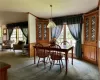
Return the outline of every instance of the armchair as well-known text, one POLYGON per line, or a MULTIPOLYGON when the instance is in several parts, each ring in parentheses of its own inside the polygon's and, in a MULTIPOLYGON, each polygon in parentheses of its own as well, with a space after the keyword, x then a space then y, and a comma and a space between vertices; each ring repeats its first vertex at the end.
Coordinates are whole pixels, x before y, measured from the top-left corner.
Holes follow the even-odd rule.
POLYGON ((23 52, 24 47, 24 43, 26 42, 22 41, 19 41, 17 44, 13 44, 13 49, 15 53, 15 50, 22 50, 23 53, 24 51, 23 52))

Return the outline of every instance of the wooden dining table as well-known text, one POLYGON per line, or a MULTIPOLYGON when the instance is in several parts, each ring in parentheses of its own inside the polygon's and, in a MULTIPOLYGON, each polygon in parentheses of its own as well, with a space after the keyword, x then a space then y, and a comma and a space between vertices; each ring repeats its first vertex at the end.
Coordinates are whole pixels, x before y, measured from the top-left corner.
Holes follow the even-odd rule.
POLYGON ((72 61, 71 62, 73 66, 73 46, 61 45, 60 44, 61 48, 61 49, 56 48, 52 48, 48 47, 51 45, 44 45, 43 47, 39 47, 33 46, 34 50, 34 65, 36 62, 36 48, 39 48, 45 50, 53 50, 63 52, 65 53, 65 60, 66 72, 67 74, 68 66, 68 61, 67 63, 68 57, 68 53, 71 49, 72 53, 71 55, 72 61))

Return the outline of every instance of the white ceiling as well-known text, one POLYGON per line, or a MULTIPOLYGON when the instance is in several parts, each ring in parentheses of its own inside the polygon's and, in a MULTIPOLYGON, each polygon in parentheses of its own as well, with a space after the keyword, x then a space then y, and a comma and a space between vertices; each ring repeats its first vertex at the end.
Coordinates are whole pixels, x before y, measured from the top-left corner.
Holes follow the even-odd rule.
MULTIPOLYGON (((14 15, 16 16, 16 18, 23 19, 18 17, 17 18, 17 14, 18 14, 19 17, 19 14, 20 14, 25 17, 23 18, 24 20, 26 15, 25 12, 27 12, 29 12, 39 17, 44 18, 50 18, 51 16, 51 11, 50 4, 52 4, 53 5, 52 10, 53 10, 52 13, 53 17, 63 16, 68 15, 72 15, 76 14, 85 13, 97 7, 98 5, 98 1, 100 0, 0 0, 0 11, 3 12, 0 14, 0 20, 1 21, 3 21, 1 17, 3 13, 5 14, 5 16, 7 16, 8 18, 9 16, 8 22, 10 21, 11 23, 10 19, 11 20, 15 21, 14 20, 11 15, 12 14, 7 14, 5 13, 4 12, 7 11, 5 12, 9 11, 7 12, 10 13, 11 10, 11 13, 16 12, 18 13, 12 15, 15 19, 14 15), (25 13, 19 13, 18 12, 22 12, 23 12, 25 13)), ((4 21, 6 20, 6 17, 5 18, 4 21)), ((3 22, 0 22, 1 24, 3 22)))

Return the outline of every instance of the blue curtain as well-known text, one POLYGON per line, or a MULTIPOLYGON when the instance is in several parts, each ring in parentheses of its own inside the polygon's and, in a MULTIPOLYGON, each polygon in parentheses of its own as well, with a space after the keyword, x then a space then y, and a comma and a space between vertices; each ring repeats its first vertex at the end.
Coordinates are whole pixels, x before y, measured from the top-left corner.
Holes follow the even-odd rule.
POLYGON ((76 41, 75 48, 75 53, 77 58, 81 59, 82 57, 82 55, 81 46, 82 48, 81 43, 81 34, 82 28, 82 24, 70 24, 68 26, 71 34, 72 34, 73 37, 76 41))
POLYGON ((51 39, 56 38, 57 39, 61 33, 63 26, 64 25, 57 25, 57 27, 52 28, 51 33, 51 39))
POLYGON ((57 17, 53 18, 53 22, 54 21, 56 25, 63 25, 64 23, 68 24, 69 28, 70 31, 72 35, 76 41, 75 51, 76 55, 77 58, 81 58, 82 57, 81 48, 81 37, 82 25, 83 19, 82 15, 84 14, 81 14, 77 15, 73 15, 69 16, 57 17))

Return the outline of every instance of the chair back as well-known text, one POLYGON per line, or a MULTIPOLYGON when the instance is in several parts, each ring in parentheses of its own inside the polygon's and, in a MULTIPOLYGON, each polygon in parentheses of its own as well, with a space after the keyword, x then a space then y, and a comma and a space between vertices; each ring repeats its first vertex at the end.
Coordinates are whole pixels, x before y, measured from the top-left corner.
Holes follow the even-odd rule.
POLYGON ((43 45, 39 43, 36 43, 35 47, 36 45, 36 55, 41 58, 45 58, 45 57, 49 56, 49 53, 46 52, 45 49, 41 49, 37 47, 43 47, 43 45))
POLYGON ((60 43, 62 44, 60 45, 71 45, 68 41, 64 41, 60 43))
POLYGON ((39 58, 40 57, 44 54, 41 53, 44 53, 44 50, 37 47, 43 47, 43 45, 39 43, 37 43, 35 44, 36 48, 36 54, 39 58))
MULTIPOLYGON (((51 59, 54 60, 59 60, 63 57, 62 56, 60 51, 53 50, 50 50, 51 59)), ((61 47, 57 44, 53 45, 50 45, 50 48, 54 48, 61 49, 61 47)))

